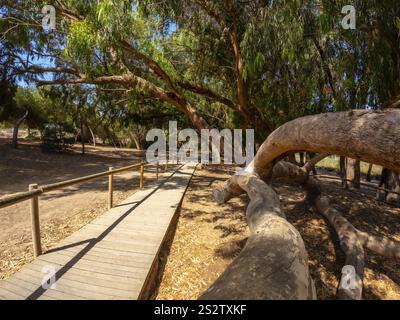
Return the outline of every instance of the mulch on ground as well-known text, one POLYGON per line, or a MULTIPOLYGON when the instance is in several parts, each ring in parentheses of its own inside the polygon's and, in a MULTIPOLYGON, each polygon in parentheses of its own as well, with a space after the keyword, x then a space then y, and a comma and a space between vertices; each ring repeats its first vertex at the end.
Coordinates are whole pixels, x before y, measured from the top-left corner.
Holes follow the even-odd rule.
MULTIPOLYGON (((244 216, 247 200, 246 196, 231 200, 228 204, 218 205, 213 199, 212 192, 213 188, 231 176, 226 173, 202 169, 196 171, 183 202, 180 217, 157 295, 157 299, 197 299, 219 276, 240 252, 246 242, 249 233, 244 216)), ((340 248, 336 234, 323 217, 315 212, 313 208, 306 207, 303 202, 304 194, 303 190, 295 185, 274 184, 273 186, 279 194, 285 214, 290 222, 294 224, 303 237, 309 256, 310 272, 315 282, 318 299, 334 299, 345 258, 340 248)), ((343 190, 338 183, 327 180, 323 182, 325 194, 329 196, 332 202, 354 226, 363 231, 400 241, 400 209, 374 200, 374 192, 369 190, 353 191, 343 190)), ((400 299, 400 264, 366 251, 366 260, 363 299, 400 299)))

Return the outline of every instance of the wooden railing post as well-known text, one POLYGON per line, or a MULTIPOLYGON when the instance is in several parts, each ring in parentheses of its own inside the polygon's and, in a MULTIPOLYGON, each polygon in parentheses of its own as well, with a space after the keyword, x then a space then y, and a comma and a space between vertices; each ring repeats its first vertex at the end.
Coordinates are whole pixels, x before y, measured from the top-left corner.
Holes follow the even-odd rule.
POLYGON ((157 160, 156 169, 156 178, 158 181, 159 177, 159 163, 157 160))
MULTIPOLYGON (((42 253, 41 242, 40 231, 39 210, 39 198, 38 196, 34 196, 31 200, 31 215, 32 233, 33 247, 34 257, 39 257, 42 253)), ((29 187, 29 191, 35 190, 39 188, 37 184, 30 184, 29 187)))
MULTIPOLYGON (((113 209, 113 174, 110 174, 109 176, 109 180, 108 187, 109 185, 108 194, 108 209, 109 211, 112 207, 113 209)), ((109 167, 109 171, 111 171, 115 169, 113 167, 109 167)))
POLYGON ((140 189, 143 189, 144 185, 144 162, 141 162, 140 171, 140 189))

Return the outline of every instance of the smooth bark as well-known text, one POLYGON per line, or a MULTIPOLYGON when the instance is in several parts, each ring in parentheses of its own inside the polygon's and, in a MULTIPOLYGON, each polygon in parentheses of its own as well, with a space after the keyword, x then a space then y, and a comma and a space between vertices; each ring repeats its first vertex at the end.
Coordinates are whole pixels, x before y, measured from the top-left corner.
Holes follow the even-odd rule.
MULTIPOLYGON (((276 130, 268 137, 260 148, 251 164, 246 168, 246 172, 257 174, 263 177, 268 177, 274 165, 284 156, 290 152, 294 152, 298 150, 305 150, 313 152, 335 154, 348 157, 367 162, 384 166, 396 172, 400 173, 400 110, 394 109, 388 109, 383 111, 375 111, 357 110, 346 112, 321 114, 300 118, 287 123, 276 130)), ((219 192, 218 199, 224 202, 244 192, 241 189, 233 179, 229 179, 215 194, 219 192)))
POLYGON ((251 199, 246 211, 246 217, 251 233, 246 245, 240 254, 226 270, 206 292, 202 295, 201 299, 235 299, 261 299, 265 300, 276 299, 315 299, 316 295, 313 282, 309 274, 308 263, 308 256, 300 234, 287 220, 281 209, 279 198, 273 189, 255 175, 235 176, 238 185, 246 191, 251 199))
POLYGON ((17 148, 18 144, 18 136, 19 128, 23 122, 27 117, 29 115, 29 111, 26 111, 24 115, 16 121, 13 131, 12 146, 13 148, 17 148))

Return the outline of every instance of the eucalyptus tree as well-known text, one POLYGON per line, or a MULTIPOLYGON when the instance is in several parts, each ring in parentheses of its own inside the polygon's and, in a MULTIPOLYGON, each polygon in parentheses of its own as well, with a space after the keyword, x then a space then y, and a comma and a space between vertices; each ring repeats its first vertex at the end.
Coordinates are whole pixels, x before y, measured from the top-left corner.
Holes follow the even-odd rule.
POLYGON ((281 114, 294 109, 289 107, 299 92, 301 97, 299 112, 307 107, 305 100, 310 101, 311 94, 299 88, 303 79, 297 74, 310 73, 311 62, 303 69, 303 62, 296 61, 296 48, 301 45, 302 19, 296 15, 302 3, 295 0, 284 6, 281 2, 256 1, 243 3, 235 1, 170 1, 161 3, 156 1, 50 1, 57 9, 56 30, 46 31, 36 22, 44 1, 5 1, 3 32, 4 37, 15 37, 18 32, 29 35, 21 40, 19 59, 15 69, 40 85, 91 84, 104 88, 140 92, 143 96, 161 100, 160 106, 172 105, 189 119, 198 128, 209 128, 214 119, 223 117, 230 126, 256 127, 261 135, 269 134, 279 121, 273 118, 280 114, 283 122, 287 118, 281 114), (46 67, 33 63, 32 59, 21 60, 21 55, 33 55, 53 59, 54 66, 46 67), (50 73, 54 75, 51 79, 39 77, 50 73), (260 49, 256 44, 263 36, 260 49))

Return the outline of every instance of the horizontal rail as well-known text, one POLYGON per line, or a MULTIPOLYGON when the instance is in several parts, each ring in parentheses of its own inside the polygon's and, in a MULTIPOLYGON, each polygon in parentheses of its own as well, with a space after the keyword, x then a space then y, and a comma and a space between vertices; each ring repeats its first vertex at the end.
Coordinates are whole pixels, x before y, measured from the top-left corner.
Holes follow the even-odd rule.
POLYGON ((24 192, 17 193, 5 196, 0 198, 0 208, 3 208, 24 201, 32 199, 35 196, 39 195, 43 193, 42 190, 37 189, 37 190, 28 191, 24 192))
POLYGON ((47 185, 40 186, 35 190, 17 193, 5 196, 0 198, 0 208, 4 208, 23 201, 29 200, 41 194, 82 183, 100 178, 129 170, 133 168, 140 167, 143 163, 145 166, 150 165, 143 162, 141 162, 136 164, 120 168, 110 171, 103 172, 74 179, 47 185))
POLYGON ((61 182, 45 185, 41 186, 40 189, 45 193, 63 188, 93 180, 103 177, 110 176, 110 175, 126 171, 133 168, 142 166, 140 162, 139 164, 136 164, 121 168, 109 171, 99 173, 82 177, 61 182))

